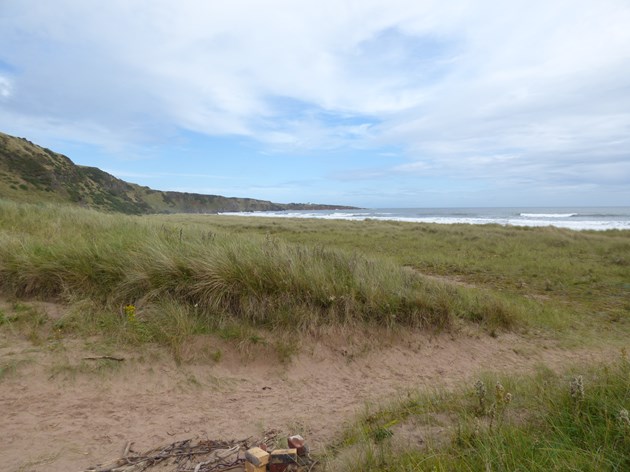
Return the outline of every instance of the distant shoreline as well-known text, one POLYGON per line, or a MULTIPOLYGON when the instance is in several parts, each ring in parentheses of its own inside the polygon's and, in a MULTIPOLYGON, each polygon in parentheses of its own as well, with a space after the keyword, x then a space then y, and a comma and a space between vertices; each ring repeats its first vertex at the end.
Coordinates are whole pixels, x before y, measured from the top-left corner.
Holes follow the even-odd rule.
POLYGON ((598 231, 615 230, 630 230, 630 207, 507 207, 503 208, 419 208, 367 209, 344 210, 337 209, 312 211, 304 210, 233 212, 218 212, 224 216, 292 218, 299 219, 305 218, 316 219, 363 221, 368 220, 419 223, 484 225, 493 224, 505 226, 532 227, 554 227, 575 230, 594 230, 598 231))

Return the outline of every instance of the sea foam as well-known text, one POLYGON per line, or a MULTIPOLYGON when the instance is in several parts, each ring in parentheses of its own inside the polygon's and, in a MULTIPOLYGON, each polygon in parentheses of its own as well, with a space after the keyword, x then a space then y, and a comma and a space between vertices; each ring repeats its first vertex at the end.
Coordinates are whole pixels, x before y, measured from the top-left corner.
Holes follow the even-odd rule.
POLYGON ((228 212, 220 214, 226 215, 250 217, 286 218, 363 221, 367 220, 407 222, 414 223, 460 224, 482 225, 495 224, 506 226, 542 227, 549 226, 574 230, 630 230, 630 208, 619 207, 603 209, 589 208, 577 211, 557 211, 551 208, 540 211, 533 211, 523 208, 488 208, 422 209, 374 209, 319 211, 276 211, 254 212, 228 212))

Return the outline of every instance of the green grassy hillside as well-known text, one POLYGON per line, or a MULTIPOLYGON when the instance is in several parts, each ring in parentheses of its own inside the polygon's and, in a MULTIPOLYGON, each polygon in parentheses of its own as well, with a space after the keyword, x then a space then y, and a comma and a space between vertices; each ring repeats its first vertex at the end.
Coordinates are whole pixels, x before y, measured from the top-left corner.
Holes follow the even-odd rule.
POLYGON ((43 202, 60 202, 77 204, 95 209, 133 214, 164 213, 212 213, 222 211, 255 211, 297 209, 324 209, 345 208, 340 206, 299 204, 279 204, 271 202, 246 198, 229 198, 221 196, 159 191, 123 181, 97 168, 76 165, 67 157, 36 145, 28 140, 0 133, 0 197, 15 201, 32 203, 43 202))

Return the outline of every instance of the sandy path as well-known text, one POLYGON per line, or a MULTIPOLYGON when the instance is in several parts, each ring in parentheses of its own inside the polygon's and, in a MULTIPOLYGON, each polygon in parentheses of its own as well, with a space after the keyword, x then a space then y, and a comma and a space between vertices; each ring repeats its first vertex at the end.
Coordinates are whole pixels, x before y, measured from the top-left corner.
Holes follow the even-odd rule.
POLYGON ((524 371, 542 362, 552 368, 568 361, 600 358, 606 353, 594 351, 566 351, 551 347, 548 342, 527 340, 511 334, 493 338, 486 336, 432 337, 418 333, 396 344, 381 347, 359 356, 352 356, 352 348, 337 349, 314 341, 288 366, 277 365, 265 356, 244 364, 236 353, 228 354, 218 363, 178 366, 165 354, 156 357, 131 352, 121 353, 128 359, 115 369, 102 372, 77 372, 77 365, 91 370, 97 361, 80 361, 91 353, 82 343, 64 342, 64 347, 52 351, 44 347, 33 348, 28 341, 4 338, 0 350, 0 359, 31 359, 0 382, 0 471, 75 471, 119 457, 126 441, 134 441, 134 449, 140 451, 177 440, 198 436, 227 439, 260 435, 266 427, 304 434, 315 449, 330 439, 369 401, 377 401, 410 388, 437 385, 450 385, 468 379, 478 370, 524 371))

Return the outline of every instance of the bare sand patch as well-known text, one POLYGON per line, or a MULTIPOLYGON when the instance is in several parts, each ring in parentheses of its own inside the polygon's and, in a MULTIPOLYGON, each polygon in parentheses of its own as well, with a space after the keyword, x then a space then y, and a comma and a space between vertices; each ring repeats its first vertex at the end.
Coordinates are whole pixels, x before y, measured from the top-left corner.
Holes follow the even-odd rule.
POLYGON ((64 339, 36 346, 14 334, 0 331, 0 358, 2 362, 21 361, 13 373, 0 379, 0 471, 76 471, 119 457, 127 441, 133 441, 135 450, 141 451, 185 438, 238 439, 259 435, 272 428, 305 435, 315 452, 336 435, 365 405, 415 388, 449 386, 468 381, 480 370, 524 372, 541 363, 553 369, 572 361, 600 360, 611 352, 602 350, 562 350, 548 340, 521 337, 515 334, 506 334, 495 337, 472 333, 433 335, 421 332, 394 336, 379 340, 372 349, 368 343, 354 343, 343 333, 314 338, 303 344, 298 355, 288 364, 281 363, 266 350, 253 348, 245 360, 242 354, 227 344, 221 345, 221 360, 178 365, 167 352, 158 348, 127 349, 115 352, 126 361, 83 359, 96 354, 84 340, 64 339))

